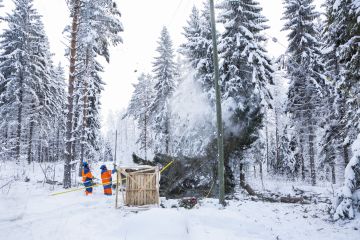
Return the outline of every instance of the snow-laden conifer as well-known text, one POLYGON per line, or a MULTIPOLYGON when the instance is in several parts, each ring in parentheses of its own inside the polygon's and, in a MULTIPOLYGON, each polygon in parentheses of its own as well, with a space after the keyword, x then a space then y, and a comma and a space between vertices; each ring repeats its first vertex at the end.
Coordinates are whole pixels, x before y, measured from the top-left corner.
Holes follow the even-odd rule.
POLYGON ((266 85, 273 82, 273 71, 271 62, 263 46, 266 39, 264 35, 263 31, 268 28, 265 24, 267 20, 261 13, 262 9, 258 1, 250 0, 231 1, 225 0, 218 3, 219 13, 219 22, 223 24, 224 30, 219 40, 220 74, 220 78, 222 93, 225 128, 224 144, 225 152, 226 185, 231 187, 233 179, 229 164, 230 156, 236 152, 234 160, 241 160, 240 152, 249 146, 257 139, 258 135, 257 130, 260 128, 262 120, 262 106, 270 97, 266 85))
POLYGON ((135 89, 134 90, 132 97, 130 101, 128 109, 127 114, 133 116, 136 121, 137 119, 137 125, 140 131, 137 141, 140 145, 140 148, 143 152, 144 159, 147 160, 149 151, 151 148, 152 140, 150 134, 150 130, 151 130, 150 126, 151 113, 150 109, 153 97, 153 87, 152 78, 149 74, 145 75, 143 72, 138 79, 138 83, 133 85, 135 89))
POLYGON ((153 114, 152 119, 153 130, 155 134, 154 139, 155 139, 154 146, 156 153, 163 153, 170 154, 170 117, 171 111, 169 103, 169 99, 173 93, 175 88, 176 66, 174 60, 174 52, 172 42, 168 31, 166 27, 161 30, 161 34, 158 42, 158 46, 156 50, 158 55, 153 62, 154 84, 154 98, 151 106, 151 110, 153 114))
POLYGON ((315 139, 318 119, 321 117, 321 107, 322 88, 324 77, 322 76, 323 66, 320 60, 321 55, 320 48, 320 43, 317 38, 317 33, 315 29, 315 21, 319 15, 315 10, 315 6, 312 0, 285 0, 284 5, 285 9, 283 18, 286 22, 283 30, 289 31, 288 35, 289 45, 287 51, 290 56, 288 72, 290 79, 288 110, 291 115, 295 131, 293 134, 297 137, 296 144, 297 150, 301 167, 301 176, 305 180, 305 173, 309 164, 311 181, 314 186, 316 184, 315 139))
POLYGON ((344 185, 337 194, 336 200, 334 204, 335 212, 334 219, 345 218, 354 218, 354 204, 359 200, 355 192, 359 185, 360 179, 360 164, 359 143, 360 129, 358 124, 360 117, 359 99, 360 89, 360 47, 359 49, 360 39, 359 0, 340 1, 338 0, 326 2, 327 8, 331 10, 328 15, 329 29, 328 34, 332 34, 336 37, 328 40, 328 45, 331 44, 336 47, 336 55, 338 59, 339 70, 341 77, 337 79, 336 90, 339 99, 338 103, 341 115, 341 128, 343 143, 343 151, 344 161, 346 165, 344 185), (350 160, 348 156, 352 156, 350 160))
POLYGON ((99 151, 100 129, 100 97, 104 83, 100 75, 103 69, 97 58, 98 56, 103 57, 108 63, 110 60, 110 55, 109 46, 121 43, 122 39, 118 33, 123 32, 123 27, 120 21, 120 14, 115 3, 111 0, 97 0, 95 1, 82 1, 81 4, 79 28, 77 38, 77 60, 76 75, 77 79, 76 83, 74 104, 75 114, 74 132, 79 144, 75 144, 75 152, 80 152, 79 156, 72 156, 86 160, 93 160, 98 158, 99 151))
MULTIPOLYGON (((5 149, 12 156, 19 162, 21 155, 27 154, 28 161, 31 162, 31 157, 33 141, 33 135, 36 129, 37 134, 46 136, 50 127, 51 118, 55 117, 51 105, 54 101, 54 97, 52 91, 55 86, 53 85, 50 72, 51 66, 49 46, 40 16, 34 8, 32 0, 14 0, 15 7, 13 11, 4 18, 8 25, 1 37, 1 47, 3 50, 0 57, 0 70, 3 76, 0 84, 1 88, 1 124, 6 130, 5 134, 7 143, 5 149), (24 151, 27 146, 27 152, 24 151)), ((42 140, 46 145, 46 138, 42 140)))

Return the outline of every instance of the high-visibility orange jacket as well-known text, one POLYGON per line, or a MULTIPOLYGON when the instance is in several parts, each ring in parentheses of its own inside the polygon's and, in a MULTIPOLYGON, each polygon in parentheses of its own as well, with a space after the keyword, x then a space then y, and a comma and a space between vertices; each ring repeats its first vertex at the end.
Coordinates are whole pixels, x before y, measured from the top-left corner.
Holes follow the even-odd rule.
POLYGON ((89 167, 84 167, 84 169, 82 171, 82 179, 83 183, 86 188, 86 193, 91 193, 92 191, 92 182, 93 176, 91 172, 90 171, 89 167))
POLYGON ((116 169, 112 170, 107 170, 106 167, 103 167, 101 173, 101 177, 104 190, 104 194, 107 195, 112 195, 112 178, 111 174, 116 172, 116 169))
POLYGON ((102 171, 101 176, 102 182, 104 189, 109 188, 111 188, 112 178, 111 173, 112 175, 112 170, 105 170, 107 171, 102 171))

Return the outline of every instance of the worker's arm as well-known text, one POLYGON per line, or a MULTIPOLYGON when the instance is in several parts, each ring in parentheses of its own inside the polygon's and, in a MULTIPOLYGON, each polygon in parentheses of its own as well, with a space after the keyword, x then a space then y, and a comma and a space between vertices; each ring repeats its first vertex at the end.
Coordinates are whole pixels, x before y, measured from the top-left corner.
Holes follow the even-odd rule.
POLYGON ((86 177, 93 179, 94 178, 91 172, 89 171, 86 175, 86 177))

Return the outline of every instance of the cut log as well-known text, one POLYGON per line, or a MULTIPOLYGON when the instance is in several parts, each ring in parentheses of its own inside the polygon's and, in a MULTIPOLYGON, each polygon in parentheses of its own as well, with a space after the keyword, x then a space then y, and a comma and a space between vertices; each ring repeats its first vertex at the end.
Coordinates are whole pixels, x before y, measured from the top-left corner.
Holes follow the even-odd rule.
POLYGON ((241 187, 246 190, 249 195, 253 196, 257 196, 257 195, 254 190, 253 190, 249 184, 244 183, 240 185, 242 186, 241 187))
POLYGON ((301 197, 295 197, 288 196, 284 197, 280 197, 280 202, 285 203, 305 203, 304 199, 301 197))

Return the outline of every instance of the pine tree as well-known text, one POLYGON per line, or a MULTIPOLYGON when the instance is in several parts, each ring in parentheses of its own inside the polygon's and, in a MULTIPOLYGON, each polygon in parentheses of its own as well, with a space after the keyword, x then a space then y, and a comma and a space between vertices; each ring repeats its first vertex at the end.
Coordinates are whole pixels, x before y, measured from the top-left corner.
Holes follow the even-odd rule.
MULTIPOLYGON (((291 57, 289 63, 290 66, 288 71, 291 80, 289 90, 289 99, 288 110, 292 115, 292 120, 296 130, 296 135, 298 136, 297 147, 301 149, 299 151, 301 161, 308 159, 310 167, 310 172, 311 184, 316 185, 315 146, 315 132, 317 129, 317 121, 320 116, 316 114, 319 110, 320 101, 319 100, 322 93, 323 78, 321 74, 323 66, 320 62, 321 53, 320 52, 320 44, 316 36, 314 20, 320 15, 316 12, 312 0, 294 0, 296 1, 284 0, 285 10, 283 19, 287 20, 283 30, 288 30, 289 45, 287 51, 291 57), (305 152, 306 147, 308 151, 305 152)), ((306 169, 302 167, 302 176, 304 181, 306 169)), ((305 167, 305 162, 299 164, 305 167)))
POLYGON ((136 121, 137 119, 137 125, 140 130, 139 139, 138 137, 137 143, 140 143, 140 150, 144 150, 144 159, 147 160, 149 150, 151 147, 152 141, 150 137, 150 117, 151 119, 150 105, 152 101, 153 95, 153 89, 152 78, 149 74, 145 75, 143 72, 138 79, 138 83, 133 85, 135 89, 134 90, 128 109, 127 114, 133 116, 136 121))
MULTIPOLYGON (((222 34, 219 43, 219 52, 222 63, 220 67, 222 95, 225 115, 229 115, 228 119, 226 119, 224 142, 225 157, 226 185, 232 185, 233 178, 229 165, 229 158, 235 152, 240 152, 251 145, 257 138, 257 133, 262 121, 262 112, 261 108, 262 102, 270 97, 266 88, 267 84, 272 82, 272 78, 273 71, 270 59, 267 56, 263 44, 266 39, 261 32, 268 27, 264 24, 267 21, 261 13, 262 9, 257 1, 252 0, 230 1, 222 1, 218 6, 221 10, 219 14, 219 20, 224 26, 225 30, 222 34)), ((244 162, 239 159, 241 167, 239 168, 244 169, 244 162)), ((239 178, 244 179, 243 174, 239 178)), ((241 175, 245 172, 241 170, 241 175)))
POLYGON ((92 1, 74 0, 71 5, 72 9, 73 22, 71 30, 71 43, 70 58, 71 62, 70 66, 69 89, 68 93, 72 96, 68 99, 69 113, 68 112, 67 140, 71 139, 67 146, 67 155, 65 173, 67 181, 70 181, 69 174, 70 167, 66 165, 77 157, 79 157, 81 162, 86 159, 94 160, 98 158, 100 153, 99 140, 100 142, 100 122, 99 118, 100 102, 100 95, 103 88, 103 83, 99 74, 103 69, 97 59, 98 56, 104 57, 109 63, 110 58, 109 47, 123 41, 118 34, 124 30, 119 20, 120 14, 115 3, 111 0, 100 0, 92 1), (76 156, 76 152, 80 152, 80 156, 76 156), (74 109, 76 110, 74 115, 74 109))
POLYGON ((155 153, 163 153, 170 154, 170 133, 169 124, 170 118, 169 99, 174 91, 175 87, 176 66, 174 62, 174 53, 172 43, 167 28, 165 27, 161 30, 161 35, 158 42, 159 46, 157 48, 158 55, 153 63, 154 80, 155 82, 154 91, 154 98, 151 106, 151 110, 154 114, 152 118, 152 123, 155 135, 156 142, 155 143, 155 153))
POLYGON ((66 131, 66 139, 65 141, 66 145, 65 152, 64 173, 64 177, 63 184, 64 188, 71 188, 71 163, 73 152, 73 125, 74 105, 74 87, 76 74, 77 54, 78 29, 79 25, 79 16, 81 8, 81 0, 72 0, 71 3, 71 15, 72 19, 70 45, 70 63, 69 68, 68 89, 67 96, 66 131))
POLYGON ((100 121, 99 117, 100 105, 100 95, 103 89, 104 84, 99 74, 104 69, 96 59, 97 56, 104 57, 108 63, 110 60, 109 46, 123 42, 121 38, 118 34, 123 31, 122 25, 119 19, 120 14, 115 3, 111 0, 98 0, 96 1, 84 1, 83 6, 80 12, 80 21, 78 37, 78 53, 79 65, 77 70, 78 74, 77 104, 80 110, 81 108, 78 125, 82 127, 80 131, 81 139, 80 143, 81 149, 81 160, 88 159, 95 159, 99 152, 100 128, 100 121))

